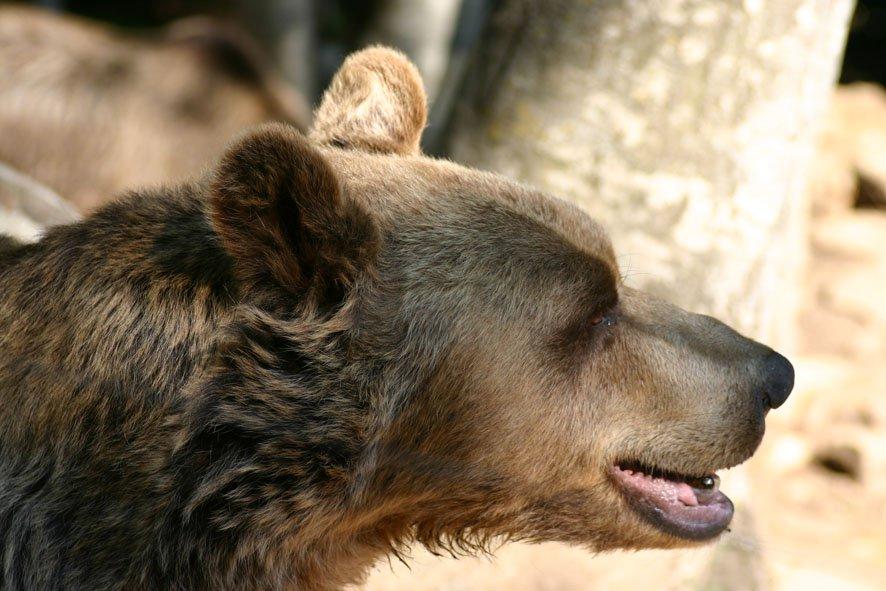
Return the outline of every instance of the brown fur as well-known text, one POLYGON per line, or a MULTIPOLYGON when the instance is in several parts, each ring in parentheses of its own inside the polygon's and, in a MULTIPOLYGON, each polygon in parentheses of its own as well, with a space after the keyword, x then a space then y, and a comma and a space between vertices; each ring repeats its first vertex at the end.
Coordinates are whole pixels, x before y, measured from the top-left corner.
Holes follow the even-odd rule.
POLYGON ((435 551, 478 552, 496 539, 559 540, 599 549, 681 546, 696 543, 661 530, 637 514, 609 480, 612 464, 627 457, 691 475, 737 464, 753 454, 762 434, 769 384, 766 365, 772 350, 740 336, 717 320, 688 313, 622 286, 612 247, 602 227, 571 205, 500 177, 416 155, 413 120, 396 115, 424 108, 387 102, 416 99, 414 70, 396 52, 374 49, 349 59, 319 108, 313 142, 282 124, 262 127, 233 144, 209 177, 189 185, 129 195, 80 223, 52 230, 38 245, 0 244, 0 505, 2 586, 9 589, 334 589, 359 580, 373 562, 417 539, 435 551), (364 88, 381 88, 366 108, 364 88))
POLYGON ((227 142, 246 127, 269 120, 289 121, 303 128, 308 118, 302 99, 269 68, 251 38, 229 26, 198 18, 183 20, 154 35, 125 34, 78 18, 9 5, 0 8, 0 159, 45 184, 84 210, 108 201, 121 189, 179 180, 199 174, 216 159, 227 142))
POLYGON ((384 47, 374 47, 350 56, 332 82, 318 110, 310 137, 319 143, 353 148, 371 152, 401 154, 419 154, 421 135, 427 119, 426 95, 418 73, 414 65, 398 52, 384 47))

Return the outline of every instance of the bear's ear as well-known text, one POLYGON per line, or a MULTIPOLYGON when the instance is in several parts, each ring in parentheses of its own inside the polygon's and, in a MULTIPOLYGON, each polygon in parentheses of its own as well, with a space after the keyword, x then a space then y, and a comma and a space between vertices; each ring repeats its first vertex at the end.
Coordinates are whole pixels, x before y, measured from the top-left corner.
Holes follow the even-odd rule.
POLYGON ((283 290, 298 297, 312 297, 318 306, 335 305, 342 298, 358 274, 369 266, 377 250, 377 230, 371 218, 359 205, 343 195, 333 171, 320 153, 294 128, 281 124, 267 124, 249 133, 230 147, 214 173, 211 191, 211 220, 222 245, 233 259, 235 273, 243 288, 254 291, 283 290))
POLYGON ((311 137, 320 143, 380 153, 418 154, 421 136, 427 120, 427 101, 420 75, 412 63, 403 54, 388 48, 372 47, 353 54, 346 60, 333 79, 316 112, 311 137))

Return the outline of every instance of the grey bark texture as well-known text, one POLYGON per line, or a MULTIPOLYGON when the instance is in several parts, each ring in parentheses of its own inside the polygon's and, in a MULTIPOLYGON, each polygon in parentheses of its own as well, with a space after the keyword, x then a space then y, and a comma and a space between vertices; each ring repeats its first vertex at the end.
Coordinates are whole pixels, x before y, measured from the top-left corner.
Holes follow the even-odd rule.
POLYGON ((422 75, 428 96, 432 101, 437 94, 445 73, 453 34, 462 0, 386 0, 367 36, 367 43, 378 43, 393 46, 403 51, 413 60, 422 75))
MULTIPOLYGON (((500 3, 466 80, 450 129, 449 152, 454 160, 510 175, 579 204, 609 228, 628 285, 645 289, 693 311, 715 315, 745 333, 789 350, 802 270, 808 205, 805 184, 816 133, 837 74, 853 0, 506 0, 500 3)), ((661 588, 755 590, 767 587, 766 569, 753 524, 751 485, 745 470, 735 470, 723 482, 738 507, 732 534, 705 551, 640 555, 633 565, 661 573, 661 588)))
POLYGON ((804 180, 816 130, 837 72, 853 0, 643 0, 510 0, 502 3, 468 79, 452 125, 450 151, 454 159, 515 177, 579 203, 609 228, 629 283, 647 289, 695 311, 710 313, 759 338, 783 337, 784 308, 779 303, 794 282, 805 213, 804 180))
POLYGON ((247 0, 235 0, 234 5, 236 14, 259 39, 286 79, 292 83, 309 101, 315 94, 316 72, 314 67, 316 55, 315 9, 313 0, 265 0, 259 3, 247 0))

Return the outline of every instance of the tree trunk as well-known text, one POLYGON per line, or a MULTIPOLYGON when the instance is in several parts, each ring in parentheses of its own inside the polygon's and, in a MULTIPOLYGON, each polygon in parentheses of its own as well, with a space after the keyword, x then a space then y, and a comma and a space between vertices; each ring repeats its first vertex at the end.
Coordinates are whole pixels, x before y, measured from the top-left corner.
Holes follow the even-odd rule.
POLYGON ((662 0, 655 2, 564 0, 502 2, 472 71, 452 126, 451 155, 456 160, 516 177, 581 204, 609 228, 629 282, 690 309, 716 315, 751 335, 772 340, 781 310, 772 297, 788 289, 805 211, 803 182, 816 128, 835 78, 853 2, 849 0, 695 0, 662 0))
POLYGON ((394 46, 406 53, 415 63, 422 75, 428 96, 432 101, 436 96, 447 66, 450 45, 462 0, 386 0, 367 36, 368 43, 379 43, 394 46))
POLYGON ((262 2, 252 2, 244 0, 234 0, 232 4, 236 15, 259 40, 286 79, 294 85, 311 102, 316 94, 315 82, 316 78, 315 66, 316 54, 315 8, 313 0, 266 0, 262 2))
MULTIPOLYGON (((816 129, 834 82, 853 4, 852 0, 661 0, 657 1, 601 0, 504 0, 493 15, 488 33, 469 74, 450 131, 450 155, 456 161, 512 176, 580 204, 610 230, 628 284, 650 291, 688 309, 717 316, 748 335, 784 346, 790 334, 805 237, 804 180, 816 129)), ((737 470, 724 483, 738 505, 735 531, 710 551, 599 559, 628 562, 661 580, 660 588, 760 589, 767 582, 754 535, 745 472, 737 470)))

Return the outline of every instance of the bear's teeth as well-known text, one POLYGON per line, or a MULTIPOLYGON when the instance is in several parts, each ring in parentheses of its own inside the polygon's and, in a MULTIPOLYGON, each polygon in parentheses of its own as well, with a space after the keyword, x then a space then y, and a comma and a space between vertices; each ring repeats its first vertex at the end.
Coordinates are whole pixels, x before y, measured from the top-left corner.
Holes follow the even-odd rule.
POLYGON ((720 479, 718 475, 714 474, 713 475, 691 478, 686 481, 693 487, 701 490, 710 491, 718 491, 720 479))

